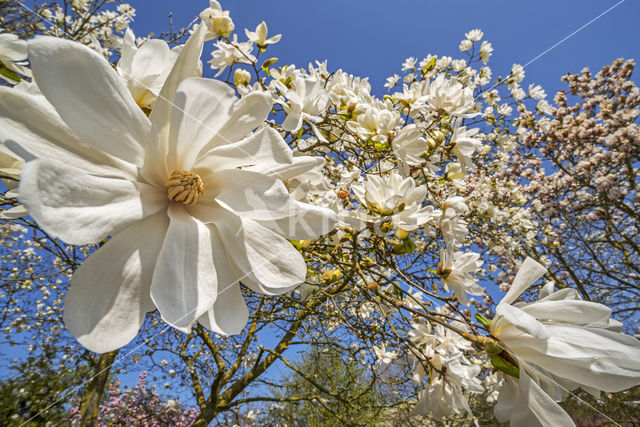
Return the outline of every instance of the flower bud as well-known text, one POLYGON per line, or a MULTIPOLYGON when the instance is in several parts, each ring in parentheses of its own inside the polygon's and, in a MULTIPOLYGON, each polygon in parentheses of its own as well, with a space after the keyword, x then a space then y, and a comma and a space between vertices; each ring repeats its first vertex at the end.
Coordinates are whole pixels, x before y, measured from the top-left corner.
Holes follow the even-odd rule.
POLYGON ((266 70, 266 69, 270 67, 278 61, 278 59, 277 57, 273 57, 264 61, 261 67, 261 68, 266 70))
POLYGON ((229 37, 235 28, 233 22, 229 16, 218 16, 213 19, 211 27, 214 32, 219 35, 223 37, 229 37))
POLYGON ((234 73, 234 82, 236 86, 248 86, 251 80, 251 76, 249 72, 245 70, 241 69, 236 69, 234 73))
POLYGON ((369 282, 367 285, 367 287, 370 291, 375 293, 379 291, 380 287, 378 283, 374 281, 375 282, 369 282))
POLYGON ((326 282, 331 283, 337 281, 341 276, 341 272, 342 271, 338 270, 329 269, 324 271, 322 275, 322 279, 326 282))
POLYGON ((409 236, 410 232, 400 228, 398 228, 395 233, 396 237, 401 240, 403 240, 409 236))

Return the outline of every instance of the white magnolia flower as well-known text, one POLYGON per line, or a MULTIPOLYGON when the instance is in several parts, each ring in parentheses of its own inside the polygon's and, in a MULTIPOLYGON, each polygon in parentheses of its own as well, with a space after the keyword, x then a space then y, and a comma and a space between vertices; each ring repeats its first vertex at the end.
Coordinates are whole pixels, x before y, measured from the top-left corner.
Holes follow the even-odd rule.
POLYGON ((579 387, 597 395, 598 391, 617 392, 640 384, 640 341, 621 332, 621 323, 610 319, 611 311, 608 307, 597 303, 581 300, 574 289, 565 289, 555 292, 547 285, 542 291, 540 300, 532 303, 513 303, 530 285, 545 274, 546 268, 527 257, 518 272, 511 287, 496 309, 496 316, 491 322, 490 333, 503 344, 507 353, 517 363, 519 370, 519 379, 506 375, 495 410, 496 419, 503 422, 510 420, 512 425, 531 425, 539 423, 545 426, 558 426, 573 425, 571 419, 555 401, 564 398, 569 390, 579 387))
POLYGON ((231 66, 237 63, 250 64, 256 60, 255 56, 251 53, 253 49, 253 42, 250 40, 240 43, 237 40, 237 34, 234 34, 231 44, 225 40, 221 40, 215 43, 216 50, 212 51, 212 58, 209 62, 212 69, 219 69, 215 76, 219 76, 228 66, 231 66))
POLYGON ((409 57, 403 62, 402 67, 402 71, 407 71, 415 69, 416 64, 418 60, 414 57, 409 57))
POLYGON ((487 41, 483 41, 481 45, 480 52, 480 58, 483 63, 487 64, 491 55, 493 51, 493 49, 491 43, 487 41))
POLYGON ((472 170, 476 168, 472 160, 473 154, 481 149, 482 145, 480 140, 473 137, 478 133, 479 129, 477 128, 468 129, 464 126, 460 126, 461 120, 454 120, 453 125, 453 133, 450 140, 451 151, 455 154, 464 171, 468 168, 472 170))
POLYGON ((263 129, 254 134, 249 133, 264 121, 273 105, 270 96, 252 93, 238 101, 231 88, 219 81, 190 77, 201 53, 206 27, 199 26, 183 49, 148 118, 137 105, 110 64, 97 53, 77 43, 45 36, 28 42, 34 78, 46 99, 14 90, 0 87, 0 140, 15 142, 38 159, 26 163, 20 179, 20 198, 33 218, 50 234, 72 244, 95 244, 112 238, 89 256, 74 274, 65 301, 64 317, 67 328, 82 344, 93 351, 104 352, 120 348, 134 338, 147 312, 157 308, 166 322, 187 333, 196 321, 218 332, 228 334, 240 333, 249 316, 238 282, 264 294, 282 293, 305 281, 306 265, 300 253, 285 239, 311 239, 330 230, 335 220, 332 212, 292 200, 282 181, 305 171, 275 129, 263 129))
POLYGON ((268 45, 277 43, 281 39, 282 35, 278 34, 274 36, 267 39, 268 29, 266 24, 263 20, 256 28, 256 32, 252 32, 246 29, 245 28, 245 32, 248 38, 254 43, 259 47, 257 48, 264 50, 268 45))
POLYGON ((461 52, 465 52, 469 50, 470 50, 473 45, 473 43, 471 40, 465 39, 466 40, 462 40, 459 45, 459 49, 461 52))
POLYGON ((396 74, 392 75, 394 76, 388 77, 387 76, 386 82, 384 85, 384 87, 388 89, 388 90, 397 85, 400 76, 396 74))
POLYGON ((426 161, 425 156, 427 153, 428 148, 426 140, 416 124, 410 124, 401 129, 396 135, 392 142, 392 149, 397 158, 405 164, 409 166, 418 166, 424 164, 426 161))
POLYGON ((380 366, 381 365, 388 365, 397 358, 397 353, 394 351, 387 351, 385 343, 378 346, 373 346, 374 353, 377 359, 376 365, 380 366))
POLYGON ((19 39, 15 34, 2 33, 0 36, 0 77, 10 83, 14 84, 21 79, 19 75, 27 76, 31 76, 31 71, 26 67, 27 61, 27 41, 19 39), (4 68, 6 71, 1 70, 4 68))
MULTIPOLYGON (((282 125, 283 129, 293 132, 297 131, 302 125, 304 119, 310 122, 315 122, 319 120, 318 116, 324 112, 328 107, 330 103, 330 98, 328 93, 324 88, 324 82, 316 78, 306 77, 298 73, 293 80, 293 89, 287 88, 283 83, 278 80, 274 81, 276 86, 283 94, 288 99, 288 103, 281 103, 287 115, 285 120, 282 125)), ((314 129, 316 136, 321 136, 320 132, 314 129)))
POLYGON ((509 82, 512 83, 518 83, 522 82, 525 76, 525 74, 523 66, 519 64, 513 64, 512 66, 511 73, 509 77, 509 82))
POLYGON ((446 78, 444 74, 439 74, 435 80, 431 81, 428 87, 426 96, 420 98, 418 102, 426 104, 424 108, 428 111, 439 113, 443 112, 450 115, 463 118, 469 118, 474 117, 479 114, 475 109, 473 94, 473 89, 470 87, 465 87, 457 81, 446 78))
POLYGON ((225 37, 229 37, 235 27, 232 20, 229 16, 229 11, 223 11, 219 2, 215 0, 210 0, 210 7, 202 11, 199 16, 203 23, 207 26, 208 32, 206 36, 206 41, 220 36, 225 37))
POLYGON ((545 98, 546 94, 543 88, 539 85, 530 84, 528 89, 530 97, 536 100, 541 100, 545 98))
MULTIPOLYGON (((121 51, 121 56, 116 68, 124 83, 131 93, 137 104, 143 109, 151 109, 166 79, 173 68, 182 46, 178 46, 171 49, 164 40, 157 39, 147 40, 138 49, 134 33, 128 28, 124 35, 121 51)), ((201 70, 193 69, 193 76, 200 74, 201 70)))
POLYGON ((472 295, 483 295, 484 289, 477 284, 477 278, 472 275, 480 268, 483 263, 479 254, 471 252, 465 253, 460 251, 452 252, 442 248, 441 253, 441 260, 438 266, 438 272, 442 278, 442 283, 446 291, 452 288, 457 299, 464 305, 469 305, 469 301, 466 295, 468 293, 472 295))
POLYGON ((428 387, 419 394, 419 400, 415 408, 416 414, 424 416, 428 415, 432 415, 437 419, 441 419, 455 414, 459 414, 464 410, 471 413, 464 391, 468 391, 474 393, 482 393, 484 390, 477 376, 481 371, 481 367, 477 365, 468 365, 460 363, 458 360, 454 359, 450 361, 435 357, 430 362, 437 368, 442 369, 443 375, 430 383, 428 387), (442 359, 441 363, 437 362, 442 359))
POLYGON ((379 215, 392 215, 391 220, 395 226, 406 231, 412 231, 438 216, 432 206, 421 207, 421 203, 425 199, 427 189, 423 186, 416 186, 415 181, 410 177, 404 178, 395 172, 382 176, 370 175, 364 183, 353 184, 351 188, 359 201, 373 212, 379 215))
POLYGON ((357 198, 372 211, 384 215, 389 215, 395 212, 402 210, 406 207, 422 201, 426 195, 426 187, 416 187, 415 182, 412 178, 402 178, 398 173, 394 173, 384 176, 380 176, 372 175, 368 176, 364 183, 353 184, 352 189, 357 198))
POLYGON ((464 34, 466 35, 465 36, 468 40, 473 41, 480 41, 482 38, 484 34, 483 33, 480 29, 474 29, 464 34))

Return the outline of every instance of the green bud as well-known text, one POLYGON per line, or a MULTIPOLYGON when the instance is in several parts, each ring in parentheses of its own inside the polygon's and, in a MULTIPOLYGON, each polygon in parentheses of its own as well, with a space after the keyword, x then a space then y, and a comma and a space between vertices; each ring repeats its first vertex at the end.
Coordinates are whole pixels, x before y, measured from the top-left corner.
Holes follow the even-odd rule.
POLYGON ((494 355, 489 358, 491 363, 494 368, 511 376, 519 379, 519 368, 498 355, 494 355))
POLYGON ((474 317, 475 317, 478 322, 487 328, 489 328, 491 323, 491 320, 490 320, 481 314, 480 313, 476 313, 474 317))

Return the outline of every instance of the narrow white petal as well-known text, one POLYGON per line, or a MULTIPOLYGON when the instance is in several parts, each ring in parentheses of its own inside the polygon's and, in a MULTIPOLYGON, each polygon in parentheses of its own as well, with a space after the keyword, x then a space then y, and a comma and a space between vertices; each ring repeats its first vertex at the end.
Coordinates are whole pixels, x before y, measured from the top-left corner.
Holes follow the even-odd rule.
POLYGON ((206 225, 191 216, 181 203, 170 203, 168 211, 170 221, 154 272, 151 290, 151 296, 163 319, 174 327, 188 333, 195 321, 212 307, 217 295, 217 274, 213 259, 210 233, 206 225))
POLYGON ((240 288, 240 284, 234 284, 221 288, 213 307, 197 320, 208 329, 224 335, 233 335, 241 333, 248 321, 249 312, 240 288))
POLYGON ((164 234, 168 225, 168 219, 163 211, 131 225, 116 235, 102 247, 88 257, 73 275, 70 288, 65 298, 64 317, 65 325, 81 344, 93 351, 100 353, 116 350, 130 342, 136 335, 144 320, 145 313, 153 309, 150 293, 151 279, 157 256, 164 238, 164 234))
POLYGON ((230 263, 233 263, 242 274, 241 282, 255 291, 270 295, 284 293, 305 281, 306 275, 306 265, 302 256, 289 241, 252 220, 241 218, 225 209, 219 208, 202 207, 197 205, 190 210, 201 220, 213 224, 217 229, 224 244, 224 249, 230 263))
POLYGON ((546 268, 531 258, 527 257, 520 268, 508 292, 500 302, 504 304, 511 304, 532 284, 546 273, 546 268))
POLYGON ((29 214, 27 210, 23 205, 19 205, 19 206, 12 207, 12 208, 0 211, 0 219, 14 219, 21 218, 29 214))
POLYGON ((165 179, 171 171, 167 171, 167 159, 171 113, 179 84, 184 80, 197 74, 198 66, 203 47, 204 39, 207 32, 206 25, 200 24, 189 38, 180 52, 176 61, 159 94, 149 117, 152 124, 155 141, 147 148, 147 155, 141 174, 150 180, 160 181, 165 179))

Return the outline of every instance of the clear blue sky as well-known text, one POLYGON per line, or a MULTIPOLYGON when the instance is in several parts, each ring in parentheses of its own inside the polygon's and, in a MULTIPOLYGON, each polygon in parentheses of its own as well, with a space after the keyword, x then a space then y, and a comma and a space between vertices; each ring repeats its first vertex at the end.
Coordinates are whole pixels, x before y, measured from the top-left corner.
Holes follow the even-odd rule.
MULTIPOLYGON (((420 58, 430 54, 465 57, 458 51, 458 44, 468 30, 479 27, 495 48, 490 64, 495 75, 506 75, 514 62, 525 64, 618 2, 610 0, 512 1, 501 0, 481 1, 441 1, 417 0, 380 1, 376 0, 322 1, 289 0, 269 1, 249 0, 221 1, 223 9, 230 10, 240 40, 245 41, 244 28, 252 30, 263 20, 268 24, 270 34, 283 33, 282 41, 268 50, 269 55, 279 57, 281 65, 289 63, 305 67, 310 61, 328 59, 329 70, 341 69, 360 76, 369 76, 375 93, 381 96, 386 77, 399 72, 403 59, 412 56, 420 58)), ((640 13, 640 1, 627 0, 531 64, 527 69, 527 83, 535 82, 543 85, 549 94, 555 93, 561 86, 559 78, 569 70, 576 72, 587 66, 594 71, 618 57, 640 58, 640 34, 637 23, 640 13)), ((208 5, 208 0, 173 1, 169 0, 130 0, 138 15, 132 25, 137 35, 168 30, 168 13, 172 10, 174 26, 184 25, 208 5)), ((205 62, 212 47, 209 43, 206 49, 205 62)))

